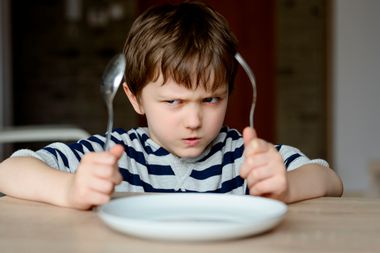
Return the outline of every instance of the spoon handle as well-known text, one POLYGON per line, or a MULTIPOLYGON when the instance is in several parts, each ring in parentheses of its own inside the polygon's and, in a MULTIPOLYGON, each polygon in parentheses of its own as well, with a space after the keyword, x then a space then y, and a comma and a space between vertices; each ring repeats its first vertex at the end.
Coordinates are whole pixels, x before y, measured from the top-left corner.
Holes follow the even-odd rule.
POLYGON ((247 75, 252 86, 252 101, 249 118, 249 123, 251 128, 255 127, 254 126, 254 113, 256 102, 257 94, 255 77, 252 70, 240 54, 241 53, 236 53, 235 56, 235 58, 242 67, 247 75))
POLYGON ((104 147, 104 150, 107 151, 110 149, 110 143, 111 133, 113 125, 113 107, 111 102, 107 101, 106 106, 107 104, 108 116, 107 131, 106 135, 106 139, 104 147))

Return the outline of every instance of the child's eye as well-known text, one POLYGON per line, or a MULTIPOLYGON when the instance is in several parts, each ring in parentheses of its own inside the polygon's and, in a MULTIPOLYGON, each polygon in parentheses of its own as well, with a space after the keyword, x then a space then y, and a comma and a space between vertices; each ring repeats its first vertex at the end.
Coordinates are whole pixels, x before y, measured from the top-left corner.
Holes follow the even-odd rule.
POLYGON ((203 99, 203 102, 208 103, 212 103, 212 104, 216 103, 220 101, 220 98, 216 97, 209 97, 211 98, 207 98, 203 99))
POLYGON ((171 105, 177 105, 181 103, 182 102, 178 99, 173 99, 175 100, 165 100, 164 102, 171 105))

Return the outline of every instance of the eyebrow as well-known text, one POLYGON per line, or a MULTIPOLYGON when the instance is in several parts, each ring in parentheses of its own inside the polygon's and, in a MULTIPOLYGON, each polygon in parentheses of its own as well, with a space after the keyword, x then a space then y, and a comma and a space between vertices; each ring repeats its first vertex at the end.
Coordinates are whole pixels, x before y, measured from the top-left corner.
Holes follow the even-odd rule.
MULTIPOLYGON (((228 89, 219 89, 215 91, 212 91, 205 93, 198 98, 201 99, 213 97, 221 97, 228 96, 228 89)), ((179 94, 158 94, 158 98, 163 100, 170 99, 175 99, 177 98, 182 99, 180 98, 186 99, 179 94)))
POLYGON ((228 88, 226 87, 222 87, 224 88, 219 88, 214 91, 209 92, 208 94, 212 95, 213 96, 217 95, 221 96, 229 94, 228 93, 228 88))

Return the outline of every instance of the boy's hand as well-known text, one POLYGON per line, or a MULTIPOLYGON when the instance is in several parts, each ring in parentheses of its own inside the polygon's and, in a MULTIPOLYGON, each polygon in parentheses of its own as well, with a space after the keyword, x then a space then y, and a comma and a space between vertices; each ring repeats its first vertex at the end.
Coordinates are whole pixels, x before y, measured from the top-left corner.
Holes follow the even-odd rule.
POLYGON ((118 161, 122 155, 124 150, 121 145, 116 145, 107 152, 87 153, 89 154, 84 155, 76 172, 71 179, 70 184, 68 187, 67 195, 68 205, 78 209, 88 209, 93 206, 107 203, 109 201, 116 185, 122 182, 122 177, 118 169, 118 161))
POLYGON ((282 158, 280 154, 273 145, 261 139, 257 138, 255 130, 248 127, 244 129, 243 134, 245 148, 244 155, 244 161, 240 170, 240 174, 243 179, 246 179, 250 195, 263 196, 284 201, 286 201, 288 186, 286 171, 282 158))

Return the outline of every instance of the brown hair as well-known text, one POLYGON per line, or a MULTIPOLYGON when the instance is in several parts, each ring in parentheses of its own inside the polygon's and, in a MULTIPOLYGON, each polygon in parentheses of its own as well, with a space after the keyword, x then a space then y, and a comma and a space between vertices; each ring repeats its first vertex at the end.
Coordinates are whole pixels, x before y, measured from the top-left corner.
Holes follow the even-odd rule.
POLYGON ((229 91, 231 91, 236 73, 237 64, 234 58, 237 43, 224 18, 210 7, 202 3, 196 2, 187 2, 176 5, 168 4, 148 9, 136 19, 131 28, 125 43, 124 50, 126 62, 125 80, 131 91, 138 98, 146 84, 152 81, 156 81, 161 72, 164 78, 164 83, 170 78, 188 88, 194 88, 201 85, 207 90, 216 90, 219 86, 228 84, 229 91))

